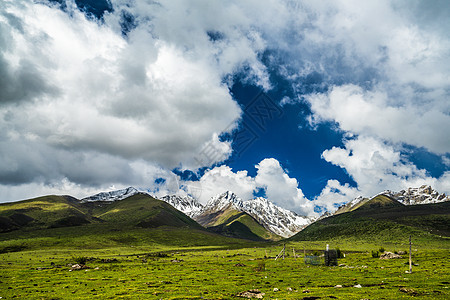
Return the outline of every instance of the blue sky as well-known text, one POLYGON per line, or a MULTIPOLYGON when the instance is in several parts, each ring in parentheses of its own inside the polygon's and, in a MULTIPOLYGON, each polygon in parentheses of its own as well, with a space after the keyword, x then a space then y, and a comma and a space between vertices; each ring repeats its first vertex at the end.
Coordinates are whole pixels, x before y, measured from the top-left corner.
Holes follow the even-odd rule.
POLYGON ((231 189, 244 200, 261 195, 285 208, 307 215, 315 215, 359 196, 371 196, 386 189, 397 190, 428 184, 441 192, 450 193, 450 74, 449 3, 445 1, 315 1, 153 1, 21 1, 5 0, 0 5, 0 183, 0 203, 49 194, 70 194, 78 198, 102 191, 134 186, 160 196, 167 194, 193 195, 202 203, 217 194, 231 189))

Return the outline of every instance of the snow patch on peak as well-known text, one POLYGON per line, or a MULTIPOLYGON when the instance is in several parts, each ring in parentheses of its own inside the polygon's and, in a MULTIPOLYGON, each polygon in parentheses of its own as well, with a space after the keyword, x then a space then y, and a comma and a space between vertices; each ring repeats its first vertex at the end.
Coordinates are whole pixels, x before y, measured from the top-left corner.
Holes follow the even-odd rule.
POLYGON ((182 212, 188 216, 192 218, 197 215, 199 214, 203 207, 204 206, 197 201, 197 200, 190 196, 167 195, 159 199, 166 202, 171 205, 178 210, 182 212))
POLYGON ((448 201, 450 201, 450 197, 445 194, 446 193, 441 194, 435 190, 431 186, 425 185, 420 186, 422 187, 416 188, 409 188, 406 190, 402 190, 398 192, 394 192, 387 190, 380 194, 386 195, 396 200, 405 205, 414 205, 425 204, 438 203, 448 201))
POLYGON ((384 195, 396 200, 405 205, 412 205, 429 204, 450 201, 450 197, 445 194, 441 194, 433 189, 431 186, 423 185, 418 188, 410 188, 396 192, 386 190, 373 196, 370 198, 365 198, 361 196, 358 197, 341 206, 333 213, 324 214, 321 218, 345 212, 352 210, 355 206, 363 200, 368 199, 372 199, 380 195, 384 195))
POLYGON ((243 210, 253 217, 267 229, 276 234, 286 238, 291 236, 298 232, 311 223, 314 219, 303 216, 300 216, 293 212, 277 206, 264 197, 259 197, 254 199, 243 202, 243 210))
POLYGON ((124 199, 134 195, 140 193, 136 188, 132 187, 127 187, 129 188, 124 189, 107 192, 102 192, 79 200, 83 203, 87 202, 102 201, 116 201, 124 199))
POLYGON ((283 237, 290 237, 301 230, 313 221, 313 219, 308 217, 300 216, 293 212, 277 206, 265 198, 260 197, 250 200, 244 201, 232 192, 228 191, 211 198, 203 208, 196 216, 216 213, 231 208, 248 214, 256 220, 269 231, 283 237))
POLYGON ((204 205, 203 211, 214 212, 221 211, 231 206, 235 209, 241 211, 243 207, 243 203, 242 199, 237 196, 237 195, 230 191, 227 191, 223 193, 213 197, 209 200, 205 206, 204 205))

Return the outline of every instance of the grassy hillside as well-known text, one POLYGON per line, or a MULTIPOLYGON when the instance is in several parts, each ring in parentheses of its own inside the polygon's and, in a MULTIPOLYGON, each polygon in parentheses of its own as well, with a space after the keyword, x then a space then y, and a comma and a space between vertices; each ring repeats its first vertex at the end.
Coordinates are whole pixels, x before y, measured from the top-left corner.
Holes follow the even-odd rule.
POLYGON ((120 201, 116 201, 110 204, 104 204, 100 202, 95 202, 87 203, 83 206, 89 208, 89 213, 95 217, 109 223, 119 224, 122 226, 133 226, 149 228, 154 228, 162 226, 183 227, 189 227, 199 229, 203 228, 200 225, 181 212, 177 210, 167 203, 163 201, 155 199, 147 194, 137 194, 120 201))
POLYGON ((93 216, 89 215, 76 199, 66 196, 46 196, 18 202, 0 204, 0 232, 5 232, 22 228, 31 228, 35 229, 40 228, 65 227, 86 224, 97 221, 93 216))
POLYGON ((6 232, 19 229, 27 229, 32 230, 36 229, 77 226, 87 224, 95 224, 108 223, 112 226, 123 228, 126 227, 145 227, 154 228, 162 226, 201 228, 201 226, 184 214, 163 201, 157 200, 146 194, 137 194, 128 198, 118 201, 112 202, 92 202, 82 203, 76 199, 66 196, 48 196, 17 202, 0 204, 0 232, 6 232))
POLYGON ((265 228, 252 217, 248 214, 229 207, 225 209, 225 210, 213 213, 201 215, 196 220, 202 225, 214 232, 232 237, 238 237, 253 240, 279 240, 280 237, 272 233, 265 228))
POLYGON ((318 221, 312 224, 291 238, 291 240, 325 240, 343 238, 356 238, 370 240, 385 241, 389 241, 397 239, 404 239, 411 235, 425 239, 441 239, 450 236, 450 202, 434 204, 410 206, 405 206, 400 203, 385 196, 378 196, 373 199, 365 202, 351 211, 326 218, 318 221))
POLYGON ((163 201, 157 200, 146 194, 138 194, 122 200, 113 202, 92 202, 82 203, 74 198, 58 196, 49 196, 17 202, 0 204, 0 253, 27 250, 52 248, 97 249, 108 247, 138 247, 151 245, 152 247, 171 246, 181 246, 186 247, 203 246, 239 245, 248 242, 238 239, 222 236, 207 230, 184 214, 163 201))
POLYGON ((244 212, 240 212, 236 210, 228 209, 214 222, 214 226, 207 227, 208 229, 214 232, 228 236, 235 237, 239 237, 252 240, 275 240, 280 238, 267 230, 252 217, 244 212))

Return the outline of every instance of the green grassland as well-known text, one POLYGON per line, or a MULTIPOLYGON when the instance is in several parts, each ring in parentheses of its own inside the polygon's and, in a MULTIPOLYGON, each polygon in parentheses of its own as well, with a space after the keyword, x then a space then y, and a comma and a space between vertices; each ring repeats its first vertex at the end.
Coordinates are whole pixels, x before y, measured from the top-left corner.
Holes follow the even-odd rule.
MULTIPOLYGON (((112 203, 81 203, 69 197, 50 196, 14 203, 0 205, 1 228, 0 241, 0 299, 243 299, 236 296, 241 292, 256 289, 265 294, 263 299, 450 299, 450 276, 448 255, 450 251, 448 203, 411 207, 392 205, 388 198, 366 203, 353 211, 318 221, 290 239, 282 241, 258 240, 247 240, 224 236, 203 228, 186 216, 165 203, 145 195, 137 195, 112 203), (304 256, 314 253, 320 255, 327 245, 345 252, 345 258, 338 259, 340 266, 309 265, 304 263, 304 256), (407 254, 400 259, 384 260, 372 257, 372 251, 378 251, 382 247, 387 251, 408 251, 410 234, 413 240, 412 257, 414 264, 412 273, 405 273, 409 268, 407 254), (285 243, 286 249, 285 259, 274 260, 285 243), (83 262, 88 268, 72 271, 72 265, 83 262)), ((253 230, 258 230, 245 215, 230 213, 221 225, 242 224, 253 230)))
MULTIPOLYGON (((381 260, 370 255, 370 250, 378 249, 380 245, 355 241, 340 242, 340 248, 347 255, 338 261, 341 266, 333 267, 305 265, 303 255, 324 249, 327 241, 291 242, 286 245, 286 259, 273 260, 282 248, 279 244, 254 244, 227 246, 195 246, 187 247, 160 245, 148 245, 82 249, 51 248, 39 250, 8 252, 0 254, 0 296, 4 299, 190 299, 239 299, 236 294, 251 289, 257 289, 265 294, 264 299, 302 299, 306 297, 320 297, 324 299, 406 299, 410 298, 431 299, 449 299, 450 276, 448 270, 448 244, 444 243, 435 249, 425 245, 413 245, 413 260, 415 264, 412 274, 408 274, 407 255, 403 259, 381 260), (77 262, 83 257, 89 269, 70 271, 71 265, 77 262)), ((404 243, 383 245, 387 251, 406 250, 408 244, 404 243)))

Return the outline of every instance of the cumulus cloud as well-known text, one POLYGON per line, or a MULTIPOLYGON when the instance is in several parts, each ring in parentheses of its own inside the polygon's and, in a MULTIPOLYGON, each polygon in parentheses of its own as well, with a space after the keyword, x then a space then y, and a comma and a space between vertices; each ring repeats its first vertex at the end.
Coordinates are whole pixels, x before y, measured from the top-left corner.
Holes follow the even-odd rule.
POLYGON ((343 185, 337 180, 332 179, 328 180, 326 185, 321 192, 320 195, 316 196, 313 203, 322 209, 323 208, 328 211, 331 212, 335 211, 339 206, 346 203, 350 200, 362 195, 362 192, 358 188, 352 187, 347 183, 343 185))
POLYGON ((272 158, 262 160, 256 167, 257 169, 257 173, 255 180, 257 187, 264 188, 267 198, 276 204, 304 215, 309 215, 313 214, 314 204, 306 198, 300 188, 297 179, 290 177, 277 160, 272 158))
POLYGON ((251 199, 253 196, 253 192, 256 188, 255 179, 248 175, 248 171, 241 171, 233 172, 230 167, 223 165, 207 171, 200 179, 197 186, 192 182, 187 185, 191 188, 200 188, 200 191, 196 190, 192 191, 198 193, 198 200, 202 203, 206 203, 210 198, 226 191, 231 191, 237 194, 241 198, 245 200, 251 199))
POLYGON ((339 130, 376 137, 388 142, 403 143, 425 148, 432 152, 439 154, 448 153, 450 147, 449 140, 441 128, 446 128, 450 123, 449 85, 450 39, 441 29, 450 22, 442 16, 450 10, 450 5, 443 1, 431 3, 423 1, 407 2, 378 1, 362 5, 356 1, 322 1, 320 2, 303 2, 293 7, 291 11, 301 12, 300 17, 293 21, 290 43, 280 45, 280 49, 285 55, 285 64, 281 63, 282 74, 291 80, 299 100, 303 100, 310 105, 312 111, 313 129, 319 122, 337 122, 339 130))
MULTIPOLYGON (((338 203, 345 194, 351 197, 357 192, 372 193, 369 176, 382 179, 375 186, 384 188, 389 180, 400 185, 432 182, 448 191, 448 172, 435 180, 401 156, 401 144, 411 144, 441 155, 445 164, 450 145, 444 129, 450 126, 448 94, 449 88, 450 43, 447 31, 449 6, 446 2, 410 1, 378 1, 362 5, 359 1, 259 1, 139 1, 111 0, 112 11, 104 13, 102 20, 88 17, 77 9, 74 1, 66 1, 64 12, 56 3, 44 1, 4 0, 0 5, 0 192, 27 185, 39 191, 58 186, 63 190, 101 188, 128 183, 135 185, 147 184, 154 192, 173 191, 181 185, 169 170, 174 167, 187 168, 211 167, 226 160, 232 153, 230 142, 219 140, 222 130, 232 131, 237 125, 242 112, 229 91, 234 75, 241 74, 240 79, 268 91, 272 86, 268 70, 272 68, 292 84, 295 95, 284 98, 283 105, 305 100, 311 108, 311 125, 334 121, 339 130, 355 134, 358 138, 346 140, 344 148, 332 148, 323 153, 324 159, 345 169, 358 184, 357 190, 332 179, 319 197, 327 208, 331 200, 323 200, 334 192, 338 203), (202 151, 211 145, 216 151, 213 159, 201 159, 202 151), (151 186, 158 177, 171 179, 151 186)), ((258 164, 255 178, 220 165, 209 171, 200 179, 205 199, 223 187, 228 187, 248 199, 256 188, 263 188, 270 199, 298 211, 311 211, 310 202, 306 201, 296 179, 290 177, 277 161, 269 159, 258 164)), ((190 189, 199 188, 192 182, 190 189)))
POLYGON ((313 123, 328 121, 338 123, 340 129, 351 133, 375 136, 394 143, 403 143, 426 148, 433 152, 443 154, 450 151, 450 142, 445 131, 439 129, 450 127, 450 115, 443 112, 436 107, 418 106, 411 104, 404 106, 394 106, 390 104, 389 98, 382 90, 366 91, 360 87, 353 85, 344 85, 342 86, 334 86, 327 94, 314 94, 307 97, 314 115, 313 123))
POLYGON ((231 154, 230 143, 219 141, 218 136, 224 129, 233 130, 235 122, 240 116, 241 110, 230 94, 224 77, 246 67, 254 83, 268 89, 268 76, 257 55, 266 47, 258 32, 250 30, 251 25, 243 14, 234 5, 210 6, 210 13, 205 13, 202 0, 191 6, 183 2, 158 4, 139 1, 132 5, 127 1, 113 1, 114 10, 106 14, 102 21, 88 17, 77 9, 73 2, 68 1, 64 12, 54 3, 19 1, 3 1, 0 6, 0 129, 2 133, 1 184, 23 184, 38 180, 45 183, 58 182, 63 178, 84 185, 97 185, 136 179, 133 163, 140 160, 168 168, 178 167, 195 168, 219 163, 231 154), (216 158, 201 166, 195 158, 208 143, 218 151, 216 158), (136 26, 124 36, 120 25, 125 11, 132 15, 136 26), (221 38, 214 40, 207 32, 217 32, 221 38))
POLYGON ((335 207, 334 203, 342 203, 358 196, 370 197, 384 190, 392 190, 397 191, 411 187, 417 187, 425 184, 430 185, 436 188, 441 192, 449 193, 450 172, 448 171, 438 178, 431 177, 424 169, 420 169, 403 157, 400 152, 392 146, 372 137, 360 136, 356 138, 346 140, 344 144, 344 148, 336 147, 324 151, 322 155, 325 160, 342 168, 348 173, 357 184, 355 188, 345 185, 341 185, 337 180, 330 180, 325 188, 316 200, 317 204, 325 207, 331 209, 335 207))
POLYGON ((294 211, 303 215, 314 215, 314 204, 304 196, 298 182, 295 178, 290 177, 277 160, 273 158, 266 158, 256 165, 257 172, 255 177, 250 176, 247 171, 240 171, 234 172, 229 166, 219 166, 207 171, 200 179, 198 183, 190 182, 193 188, 193 192, 197 194, 198 200, 202 203, 206 203, 210 198, 226 191, 231 191, 235 193, 244 200, 254 199, 254 193, 263 190, 267 198, 274 203, 280 206, 294 211))

